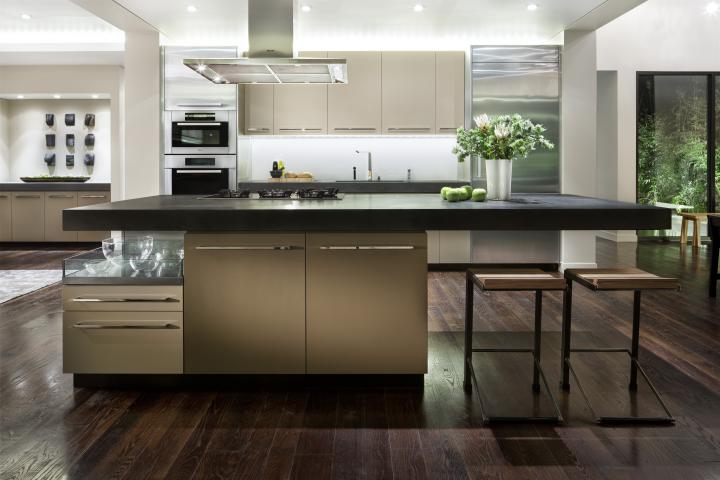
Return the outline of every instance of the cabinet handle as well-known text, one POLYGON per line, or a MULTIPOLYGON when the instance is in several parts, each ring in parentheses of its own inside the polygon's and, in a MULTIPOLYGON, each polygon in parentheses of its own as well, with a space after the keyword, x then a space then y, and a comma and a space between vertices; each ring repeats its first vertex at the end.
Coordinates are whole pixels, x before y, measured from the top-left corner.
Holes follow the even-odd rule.
POLYGON ((62 199, 71 199, 75 197, 72 195, 49 195, 49 198, 62 199))
POLYGON ((106 195, 82 195, 81 198, 91 199, 106 198, 106 195))
POLYGON ((450 131, 454 132, 460 127, 442 127, 437 130, 441 131, 450 131))
POLYGON ((322 129, 320 128, 279 128, 279 131, 322 131, 322 129))
POLYGON ((219 122, 178 122, 177 125, 180 126, 219 126, 222 124, 219 122))
POLYGON ((254 128, 246 128, 246 131, 249 132, 268 132, 271 130, 268 128, 256 128, 252 127, 254 128))
POLYGON ((231 250, 254 251, 278 251, 301 250, 304 248, 300 246, 282 245, 277 246, 198 246, 194 248, 197 250, 231 250))
POLYGON ((193 169, 191 170, 176 170, 176 173, 181 174, 217 174, 222 173, 222 170, 209 170, 197 169, 193 169))
POLYGON ((371 246, 361 245, 359 246, 320 246, 320 250, 413 250, 417 247, 408 245, 373 245, 371 246))
POLYGON ((71 301, 77 303, 110 303, 133 302, 160 303, 175 303, 180 301, 174 297, 158 296, 160 297, 77 297, 72 299, 71 301))
POLYGON ((183 107, 197 108, 208 107, 221 107, 225 105, 222 103, 185 103, 183 104, 179 104, 176 106, 183 107))
POLYGON ((6 195, 0 195, 0 198, 8 198, 8 196, 6 195))
POLYGON ((38 195, 16 195, 15 198, 27 199, 40 198, 42 198, 38 195))
POLYGON ((170 323, 156 325, 136 324, 99 324, 77 323, 73 324, 73 328, 82 329, 180 329, 180 326, 170 323))
POLYGON ((371 127, 335 127, 334 130, 337 131, 375 131, 378 129, 371 127))
POLYGON ((404 132, 425 131, 431 131, 431 128, 427 127, 390 127, 389 126, 388 131, 393 132, 404 132))

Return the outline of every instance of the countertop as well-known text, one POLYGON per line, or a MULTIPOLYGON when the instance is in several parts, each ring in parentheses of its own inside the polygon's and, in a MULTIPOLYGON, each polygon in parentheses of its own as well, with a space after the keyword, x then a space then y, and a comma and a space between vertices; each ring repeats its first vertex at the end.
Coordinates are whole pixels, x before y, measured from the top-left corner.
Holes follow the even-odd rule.
POLYGON ((248 189, 252 191, 263 189, 293 189, 326 188, 338 188, 345 193, 438 193, 443 186, 457 187, 470 183, 454 180, 445 181, 324 181, 298 182, 245 181, 238 183, 238 190, 248 189))
POLYGON ((110 183, 69 182, 34 182, 30 183, 22 182, 6 182, 0 184, 0 191, 10 192, 15 191, 68 191, 110 191, 110 183))
POLYGON ((670 227, 671 211, 663 208, 570 195, 550 194, 516 194, 511 201, 463 202, 452 203, 442 200, 439 194, 346 194, 343 200, 296 200, 200 199, 196 196, 154 196, 63 210, 63 225, 66 230, 106 230, 241 231, 413 231, 436 230, 614 230, 663 229, 670 227))

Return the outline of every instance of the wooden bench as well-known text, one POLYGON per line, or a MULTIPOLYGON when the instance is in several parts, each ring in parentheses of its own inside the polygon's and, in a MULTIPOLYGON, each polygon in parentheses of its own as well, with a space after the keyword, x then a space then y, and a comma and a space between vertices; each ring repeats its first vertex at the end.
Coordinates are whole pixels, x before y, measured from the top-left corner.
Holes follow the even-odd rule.
POLYGON ((710 216, 718 216, 720 214, 716 213, 694 212, 679 212, 678 215, 682 217, 681 230, 681 236, 680 241, 681 245, 686 245, 688 236, 688 223, 693 221, 693 227, 694 229, 693 234, 692 247, 698 247, 701 245, 700 238, 700 222, 710 216))

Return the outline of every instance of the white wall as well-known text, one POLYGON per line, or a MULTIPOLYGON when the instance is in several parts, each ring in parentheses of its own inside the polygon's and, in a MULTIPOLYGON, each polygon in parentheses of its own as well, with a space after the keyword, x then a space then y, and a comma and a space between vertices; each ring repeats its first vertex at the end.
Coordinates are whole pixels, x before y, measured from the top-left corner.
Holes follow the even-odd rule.
POLYGON ((9 108, 7 100, 0 99, 0 182, 8 181, 10 172, 9 136, 9 124, 8 120, 9 108))
POLYGON ((18 181, 21 176, 43 175, 76 176, 88 175, 93 183, 109 183, 111 179, 111 117, 109 100, 76 99, 60 100, 51 99, 33 100, 8 100, 9 110, 9 181, 18 181), (43 160, 45 152, 52 152, 56 154, 56 167, 48 167, 43 160), (84 126, 84 117, 86 113, 94 113, 96 118, 96 125, 93 129, 84 126), (84 154, 91 151, 95 153, 95 167, 88 167, 83 164, 84 154), (74 113, 76 117, 75 126, 65 126, 64 121, 64 113, 74 113), (65 145, 65 134, 75 134, 75 149, 68 149, 65 145), (84 145, 84 138, 87 133, 93 133, 95 137, 95 146, 91 148, 84 145), (55 148, 46 148, 45 134, 55 134, 55 148), (65 165, 65 154, 75 154, 75 166, 70 168, 65 165), (55 125, 49 128, 45 123, 45 113, 55 114, 55 125))
POLYGON ((451 152, 455 142, 455 137, 415 137, 411 138, 347 137, 254 137, 250 139, 240 136, 239 141, 239 176, 248 159, 243 152, 250 152, 251 180, 267 180, 273 161, 283 160, 287 171, 299 172, 309 171, 319 180, 351 180, 353 166, 357 167, 357 178, 362 181, 366 179, 367 157, 366 153, 356 154, 355 150, 372 151, 374 179, 379 175, 383 180, 405 180, 409 168, 413 180, 455 180, 457 176, 457 159, 451 152), (249 144, 251 148, 245 148, 242 144, 249 144))
POLYGON ((638 71, 720 71, 720 16, 711 16, 704 13, 708 0, 650 0, 601 28, 597 32, 597 53, 598 71, 617 71, 617 162, 616 181, 617 189, 616 198, 623 201, 636 202, 636 75, 638 71))

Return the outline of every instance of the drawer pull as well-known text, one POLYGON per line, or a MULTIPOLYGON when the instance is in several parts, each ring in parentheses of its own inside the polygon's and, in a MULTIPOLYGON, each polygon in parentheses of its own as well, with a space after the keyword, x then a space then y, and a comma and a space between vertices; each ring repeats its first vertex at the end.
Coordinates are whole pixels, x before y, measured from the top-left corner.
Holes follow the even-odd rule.
POLYGON ((215 170, 191 169, 193 170, 176 170, 176 173, 181 174, 219 174, 223 172, 219 169, 215 170))
POLYGON ((389 126, 388 131, 395 132, 405 132, 426 131, 431 131, 431 128, 427 127, 390 127, 389 126))
POLYGON ((456 131, 458 127, 442 127, 438 129, 440 130, 438 131, 450 131, 454 132, 456 131))
POLYGON ((334 130, 337 131, 376 131, 377 129, 373 127, 335 127, 334 130))
POLYGON ((417 247, 408 245, 373 245, 371 246, 361 245, 359 246, 321 246, 320 249, 323 250, 413 250, 417 247))
POLYGON ((175 297, 157 296, 148 296, 146 297, 77 297, 72 299, 72 302, 81 303, 111 303, 134 302, 159 303, 176 303, 180 301, 175 297))
POLYGON ((260 128, 253 127, 245 129, 248 132, 268 132, 271 130, 268 128, 260 128))
POLYGON ((180 126, 221 126, 221 122, 178 122, 177 125, 180 126))
POLYGON ((71 199, 75 197, 72 195, 49 195, 49 198, 58 199, 71 199))
POLYGON ((93 199, 106 198, 106 195, 82 195, 81 198, 93 199))
POLYGON ((301 132, 306 131, 322 131, 322 129, 320 128, 279 128, 279 131, 290 131, 294 132, 297 131, 301 132))
POLYGON ((304 248, 300 246, 284 245, 279 245, 277 246, 198 246, 194 248, 197 250, 231 250, 254 251, 280 251, 301 250, 304 248))
POLYGON ((6 195, 0 195, 0 198, 8 198, 8 196, 6 195))
POLYGON ((171 323, 159 324, 125 324, 99 324, 77 323, 73 324, 73 328, 82 329, 151 329, 155 330, 166 329, 180 329, 180 326, 171 323))
POLYGON ((16 195, 15 198, 28 199, 42 198, 39 196, 41 195, 16 195))

